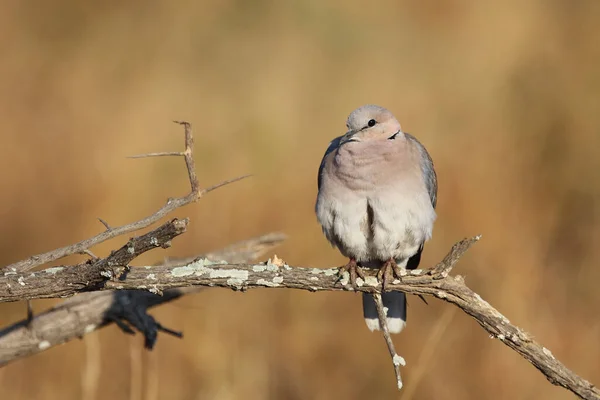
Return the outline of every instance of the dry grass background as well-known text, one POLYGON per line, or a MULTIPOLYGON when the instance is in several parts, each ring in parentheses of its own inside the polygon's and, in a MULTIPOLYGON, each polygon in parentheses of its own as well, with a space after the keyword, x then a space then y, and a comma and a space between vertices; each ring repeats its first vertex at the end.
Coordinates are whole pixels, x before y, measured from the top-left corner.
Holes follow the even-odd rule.
MULTIPOLYGON (((439 218, 423 264, 435 263, 460 238, 480 233, 484 238, 457 267, 469 285, 581 375, 600 385, 599 248, 600 144, 600 2, 531 0, 519 2, 413 1, 268 0, 84 2, 69 0, 20 2, 4 0, 0 14, 0 156, 0 266, 89 236, 102 229, 95 216, 117 225, 142 217, 187 188, 182 160, 127 160, 125 156, 144 152, 181 149, 182 133, 170 120, 185 119, 194 123, 201 182, 208 184, 249 172, 255 177, 210 194, 198 204, 175 213, 192 219, 191 231, 177 240, 168 255, 190 255, 273 230, 285 231, 291 239, 276 252, 292 265, 325 267, 343 263, 342 257, 325 242, 313 214, 317 166, 330 139, 344 131, 345 116, 359 104, 372 102, 386 106, 399 117, 405 130, 418 136, 434 156, 439 178, 439 218)), ((0 369, 0 396, 4 399, 326 399, 335 398, 466 399, 571 399, 570 393, 550 385, 534 368, 496 340, 490 340, 473 320, 434 299, 429 306, 411 298, 408 329, 395 340, 408 365, 404 370, 406 389, 398 394, 383 338, 367 331, 361 318, 359 295, 265 290, 243 293, 209 290, 153 312, 166 325, 186 332, 183 340, 161 336, 154 352, 142 351, 142 337, 127 338, 114 327, 0 369)), ((2 304, 0 322, 3 326, 24 317, 24 304, 2 304)), ((155 261, 165 254, 157 251, 140 261, 155 261)), ((36 310, 46 309, 53 302, 36 301, 36 310)), ((100 246, 101 255, 123 240, 100 246)))

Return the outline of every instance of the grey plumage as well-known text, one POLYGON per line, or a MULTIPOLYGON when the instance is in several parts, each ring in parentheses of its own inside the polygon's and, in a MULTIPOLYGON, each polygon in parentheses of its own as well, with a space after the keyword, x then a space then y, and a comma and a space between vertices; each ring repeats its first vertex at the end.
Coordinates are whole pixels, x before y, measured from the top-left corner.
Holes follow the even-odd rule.
MULTIPOLYGON (((354 269, 353 259, 363 268, 379 268, 383 271, 391 266, 402 268, 417 268, 424 242, 429 240, 436 215, 435 210, 437 198, 437 180, 432 161, 424 146, 413 136, 402 132, 400 124, 388 110, 374 105, 367 105, 354 110, 347 119, 347 133, 335 139, 330 143, 319 168, 316 214, 327 239, 352 261, 346 266, 354 269)), ((397 333, 403 329, 406 319, 406 299, 403 292, 387 292, 382 295, 384 305, 387 309, 388 325, 391 332, 397 333)), ((364 316, 370 330, 380 329, 372 295, 363 295, 364 316)))
POLYGON ((404 133, 408 140, 413 141, 421 153, 421 167, 423 174, 423 178, 428 191, 433 208, 435 209, 437 204, 437 176, 433 165, 433 161, 424 146, 413 136, 410 134, 404 133))

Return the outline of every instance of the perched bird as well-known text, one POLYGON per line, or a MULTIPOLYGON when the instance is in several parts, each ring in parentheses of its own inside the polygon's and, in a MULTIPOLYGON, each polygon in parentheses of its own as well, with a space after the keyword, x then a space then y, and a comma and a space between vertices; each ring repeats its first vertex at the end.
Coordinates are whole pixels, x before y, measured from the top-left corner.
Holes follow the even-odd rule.
MULTIPOLYGON (((347 119, 347 132, 330 143, 319 168, 316 208, 317 218, 328 241, 350 260, 341 270, 349 272, 351 285, 355 285, 358 277, 364 278, 363 268, 379 268, 377 275, 383 286, 382 301, 387 310, 387 322, 390 332, 399 333, 406 325, 406 298, 404 293, 395 291, 385 292, 387 285, 400 275, 403 268, 414 269, 418 266, 425 241, 431 238, 433 225, 436 218, 437 179, 431 158, 422 144, 413 136, 402 131, 399 123, 388 109, 374 105, 365 105, 353 111, 347 119)), ((371 331, 381 329, 373 296, 363 292, 363 313, 368 327, 371 331)))

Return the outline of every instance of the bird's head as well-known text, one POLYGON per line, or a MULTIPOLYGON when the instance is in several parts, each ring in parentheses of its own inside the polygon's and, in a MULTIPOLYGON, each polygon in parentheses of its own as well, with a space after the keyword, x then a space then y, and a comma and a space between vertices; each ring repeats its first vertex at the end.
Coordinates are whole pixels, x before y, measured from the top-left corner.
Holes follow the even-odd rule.
POLYGON ((403 135, 400 124, 390 111, 382 107, 375 105, 365 105, 356 109, 349 115, 346 123, 348 130, 342 139, 341 143, 354 142, 363 142, 377 140, 393 140, 403 137, 403 135))

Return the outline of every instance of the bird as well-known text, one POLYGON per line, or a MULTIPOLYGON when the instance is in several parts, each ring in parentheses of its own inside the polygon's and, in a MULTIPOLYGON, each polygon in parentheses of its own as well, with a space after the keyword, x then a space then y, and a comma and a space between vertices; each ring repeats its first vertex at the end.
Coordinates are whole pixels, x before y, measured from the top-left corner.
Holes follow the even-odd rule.
MULTIPOLYGON (((350 283, 356 288, 358 278, 365 279, 365 269, 377 270, 377 279, 382 282, 382 300, 389 332, 400 333, 406 325, 406 296, 404 292, 386 290, 389 284, 402 275, 404 269, 417 269, 425 243, 431 238, 436 215, 437 191, 437 178, 432 159, 424 146, 412 135, 403 131, 399 122, 388 109, 368 103, 352 111, 346 121, 347 132, 331 141, 320 164, 318 175, 318 191, 315 208, 317 219, 327 240, 350 261, 340 269, 340 274, 348 271, 350 283)), ((368 328, 372 331, 381 329, 373 294, 363 293, 363 315, 368 328)))

